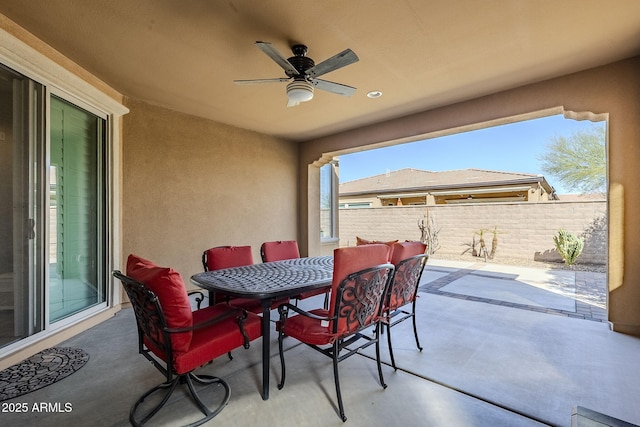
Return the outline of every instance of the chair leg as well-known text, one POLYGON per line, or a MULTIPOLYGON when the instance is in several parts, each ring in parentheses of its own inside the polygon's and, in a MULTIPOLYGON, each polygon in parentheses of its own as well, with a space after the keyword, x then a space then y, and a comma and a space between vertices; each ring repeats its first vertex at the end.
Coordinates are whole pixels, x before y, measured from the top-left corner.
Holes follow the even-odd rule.
MULTIPOLYGON (((380 341, 379 332, 377 332, 376 341, 375 345, 376 349, 376 359, 379 376, 381 386, 386 390, 387 386, 384 381, 381 364, 380 351, 380 341)), ((380 331, 383 327, 381 323, 378 323, 377 328, 377 330, 380 331)), ((388 335, 390 338, 390 334, 388 330, 388 335)), ((395 368, 395 362, 394 364, 394 370, 395 368)), ((392 357, 392 362, 393 360, 393 355, 392 357)))
POLYGON ((185 379, 193 399, 205 416, 203 419, 191 425, 199 425, 204 423, 216 416, 220 412, 221 412, 228 403, 230 399, 230 387, 225 381, 220 378, 207 375, 196 375, 192 373, 188 373, 185 379), (206 407, 199 396, 193 385, 193 381, 206 385, 217 383, 221 385, 225 388, 225 396, 223 400, 216 409, 212 410, 206 407))
POLYGON ((133 406, 130 412, 130 422, 135 426, 142 426, 152 418, 167 402, 178 384, 183 382, 186 383, 192 398, 200 410, 206 416, 189 425, 191 426, 198 426, 214 418, 228 403, 230 399, 230 388, 228 384, 220 378, 207 375, 196 375, 191 372, 186 374, 178 376, 171 381, 163 383, 153 388, 144 394, 133 406), (214 409, 209 409, 201 399, 193 385, 193 381, 205 385, 217 383, 223 386, 225 390, 225 395, 220 404, 214 409), (157 391, 168 388, 169 390, 164 397, 161 402, 145 415, 141 421, 138 421, 136 414, 139 405, 148 397, 157 391))
POLYGON ((343 422, 347 421, 347 417, 345 416, 340 387, 339 378, 338 364, 339 344, 337 340, 333 343, 333 359, 334 379, 339 409, 339 415, 343 422))
POLYGON ((414 299, 412 310, 412 319, 414 331, 414 334, 416 342, 417 348, 421 351, 424 349, 420 346, 417 330, 415 308, 415 301, 414 299))
POLYGON ((279 354, 281 365, 281 379, 277 387, 281 390, 284 386, 286 374, 285 365, 283 346, 283 343, 284 335, 281 329, 279 330, 278 337, 279 354))
POLYGON ((154 387, 146 392, 135 402, 131 409, 129 418, 132 425, 136 427, 144 425, 150 419, 162 408, 172 394, 181 378, 177 377, 170 381, 165 382, 154 387), (136 414, 139 405, 143 403, 146 398, 158 391, 164 389, 168 389, 168 391, 160 403, 153 408, 143 417, 141 421, 137 421, 136 414))
MULTIPOLYGON (((389 351, 392 367, 393 367, 395 371, 397 371, 397 367, 396 367, 394 355, 392 346, 391 333, 391 324, 387 322, 386 326, 387 332, 387 338, 389 351)), ((378 327, 384 330, 384 327, 381 325, 378 327)))

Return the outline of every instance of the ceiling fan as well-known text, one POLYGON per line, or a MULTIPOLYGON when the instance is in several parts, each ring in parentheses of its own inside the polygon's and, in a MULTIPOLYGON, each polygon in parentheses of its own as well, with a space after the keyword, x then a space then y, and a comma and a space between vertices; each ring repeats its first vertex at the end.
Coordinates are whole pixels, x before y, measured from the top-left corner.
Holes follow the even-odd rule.
POLYGON ((360 59, 351 49, 347 49, 322 62, 317 64, 310 58, 306 56, 308 49, 306 45, 298 44, 292 46, 293 56, 287 59, 283 56, 268 42, 257 41, 255 45, 263 52, 285 70, 286 78, 259 79, 247 80, 233 80, 237 84, 258 84, 265 83, 290 82, 287 86, 288 108, 313 99, 314 87, 326 91, 345 96, 351 96, 357 88, 317 78, 320 76, 356 62, 360 59))

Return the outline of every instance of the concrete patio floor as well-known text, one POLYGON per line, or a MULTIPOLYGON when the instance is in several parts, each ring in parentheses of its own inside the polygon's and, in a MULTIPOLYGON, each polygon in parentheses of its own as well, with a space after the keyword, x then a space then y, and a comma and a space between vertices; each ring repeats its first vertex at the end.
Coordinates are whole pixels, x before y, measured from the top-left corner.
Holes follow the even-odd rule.
MULTIPOLYGON (((256 339, 249 350, 236 350, 232 361, 222 356, 199 371, 223 377, 233 389, 229 405, 207 425, 236 426, 347 426, 534 426, 543 425, 572 426, 572 408, 581 406, 640 425, 640 370, 637 365, 640 339, 612 332, 608 323, 597 317, 605 310, 594 303, 596 316, 578 311, 581 305, 580 276, 550 271, 534 271, 506 266, 499 268, 430 261, 423 277, 418 305, 418 329, 423 351, 416 350, 411 322, 403 322, 391 330, 398 372, 390 368, 385 336, 382 342, 383 371, 388 388, 384 391, 379 384, 371 346, 363 356, 353 356, 340 364, 341 383, 347 421, 343 424, 337 414, 331 361, 294 340, 286 340, 287 382, 282 391, 275 386, 281 375, 275 338, 272 343, 270 400, 261 400, 261 341, 256 339)), ((53 402, 72 403, 71 413, 0 413, 0 425, 9 426, 60 425, 127 426, 130 406, 144 392, 163 378, 138 352, 133 310, 125 309, 109 320, 59 345, 83 348, 92 357, 84 368, 59 382, 8 402, 53 402)), ((175 425, 188 422, 188 414, 197 411, 188 400, 176 400, 165 413, 172 421, 159 417, 148 425, 175 425)), ((322 305, 322 297, 303 301, 306 308, 322 305)))

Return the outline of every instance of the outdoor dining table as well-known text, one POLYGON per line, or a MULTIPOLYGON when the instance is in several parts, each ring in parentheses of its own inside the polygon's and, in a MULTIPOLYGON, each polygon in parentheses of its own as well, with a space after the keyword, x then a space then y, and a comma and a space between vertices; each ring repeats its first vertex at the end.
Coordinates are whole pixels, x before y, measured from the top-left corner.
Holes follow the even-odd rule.
POLYGON ((191 276, 192 283, 210 292, 219 292, 231 297, 250 298, 259 299, 262 307, 262 354, 263 384, 262 397, 266 401, 269 397, 270 323, 270 317, 271 305, 274 300, 296 296, 303 292, 330 286, 333 273, 333 256, 317 256, 270 262, 203 272, 191 276))

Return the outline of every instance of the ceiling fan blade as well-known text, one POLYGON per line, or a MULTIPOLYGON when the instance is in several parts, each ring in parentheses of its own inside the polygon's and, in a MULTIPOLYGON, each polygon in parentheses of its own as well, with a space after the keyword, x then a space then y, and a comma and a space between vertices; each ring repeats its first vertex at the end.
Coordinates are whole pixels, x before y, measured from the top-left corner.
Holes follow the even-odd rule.
POLYGON ((307 70, 306 69, 306 74, 312 77, 317 77, 351 64, 357 62, 359 59, 355 53, 351 49, 347 49, 307 70))
POLYGON ((345 96, 349 96, 356 92, 356 88, 349 86, 325 80, 319 79, 312 79, 311 82, 313 85, 319 89, 341 95, 345 96))
POLYGON ((275 83, 286 82, 290 80, 290 78, 273 78, 269 79, 262 79, 240 80, 234 80, 234 83, 240 85, 260 84, 265 83, 275 83))
POLYGON ((258 48, 284 69, 287 75, 298 75, 300 74, 292 64, 275 49, 271 43, 267 42, 257 41, 255 44, 258 48))

